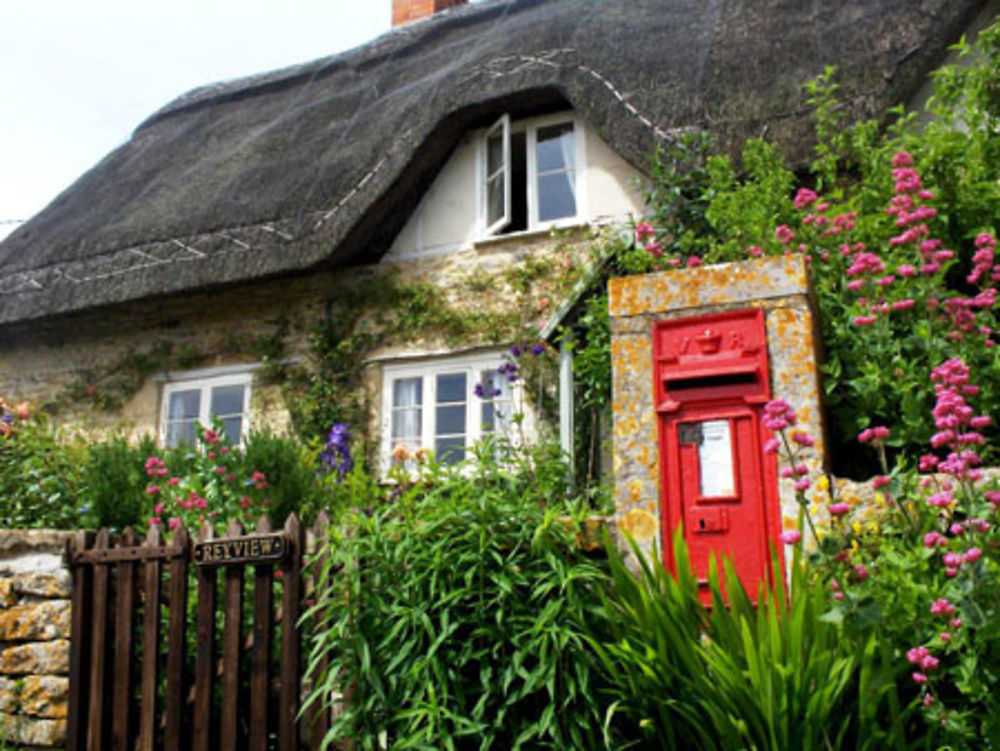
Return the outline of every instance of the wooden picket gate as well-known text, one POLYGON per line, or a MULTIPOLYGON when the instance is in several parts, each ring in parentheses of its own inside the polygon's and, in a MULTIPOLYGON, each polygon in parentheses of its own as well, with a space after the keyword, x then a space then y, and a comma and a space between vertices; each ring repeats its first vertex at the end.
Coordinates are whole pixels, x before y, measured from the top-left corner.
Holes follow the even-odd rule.
POLYGON ((131 528, 115 539, 104 529, 96 534, 80 532, 66 550, 73 580, 68 735, 67 751, 139 750, 190 751, 295 751, 317 747, 329 725, 329 716, 313 713, 306 721, 299 717, 302 695, 302 654, 300 616, 310 582, 302 573, 307 543, 324 534, 327 522, 324 514, 307 534, 294 514, 281 531, 273 534, 266 518, 260 520, 253 534, 245 534, 239 522, 229 525, 225 537, 215 538, 207 526, 194 542, 181 524, 164 540, 158 527, 152 528, 142 545, 131 528), (193 608, 194 633, 188 631, 193 608), (251 610, 250 623, 245 622, 245 610, 251 610), (193 573, 193 591, 189 593, 189 579, 193 573))

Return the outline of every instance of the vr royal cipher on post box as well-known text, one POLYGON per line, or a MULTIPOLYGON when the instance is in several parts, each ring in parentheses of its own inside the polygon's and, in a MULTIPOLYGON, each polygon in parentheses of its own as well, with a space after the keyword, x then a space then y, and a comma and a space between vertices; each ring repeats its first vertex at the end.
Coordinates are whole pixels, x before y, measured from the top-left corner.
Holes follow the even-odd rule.
POLYGON ((763 453, 763 445, 769 436, 761 421, 762 406, 771 398, 764 310, 750 309, 661 321, 653 323, 654 400, 658 421, 661 477, 660 518, 665 564, 673 571, 671 540, 678 525, 683 525, 683 534, 704 601, 711 599, 707 580, 710 555, 730 558, 739 577, 752 598, 762 580, 773 581, 770 543, 780 532, 780 508, 775 457, 763 453))

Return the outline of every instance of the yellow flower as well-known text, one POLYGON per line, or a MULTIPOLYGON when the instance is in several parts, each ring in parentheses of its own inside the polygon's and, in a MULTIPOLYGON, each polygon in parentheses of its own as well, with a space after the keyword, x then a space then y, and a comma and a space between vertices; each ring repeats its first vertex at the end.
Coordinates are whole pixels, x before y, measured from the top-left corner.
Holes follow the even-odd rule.
POLYGON ((885 498, 884 494, 880 492, 876 492, 874 495, 874 500, 876 504, 881 506, 885 504, 885 498))
POLYGON ((815 485, 816 489, 822 492, 828 492, 829 488, 829 480, 826 475, 822 475, 816 480, 815 485))

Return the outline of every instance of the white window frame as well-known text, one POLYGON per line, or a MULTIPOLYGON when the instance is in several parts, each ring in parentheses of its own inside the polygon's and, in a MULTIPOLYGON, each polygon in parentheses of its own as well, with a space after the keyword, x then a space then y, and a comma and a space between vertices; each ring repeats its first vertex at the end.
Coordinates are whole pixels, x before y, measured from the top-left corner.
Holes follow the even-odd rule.
MULTIPOLYGON (((505 360, 501 352, 444 357, 386 364, 382 365, 381 461, 384 473, 393 467, 392 415, 393 411, 393 382, 400 379, 422 378, 421 429, 420 446, 413 446, 430 451, 434 449, 436 434, 435 418, 437 376, 462 372, 466 373, 466 451, 482 439, 482 398, 475 396, 474 390, 482 372, 499 369, 505 360)), ((521 410, 521 385, 518 380, 510 386, 509 404, 512 414, 521 410)), ((505 435, 507 439, 514 440, 514 435, 505 435)), ((491 435, 502 434, 500 430, 491 435)))
POLYGON ((198 376, 186 378, 182 375, 163 384, 161 403, 159 439, 161 445, 167 446, 167 437, 170 397, 174 392, 200 390, 198 422, 205 427, 211 425, 211 393, 214 388, 237 385, 244 386, 241 425, 241 434, 238 441, 232 440, 235 446, 243 445, 249 432, 252 380, 252 372, 230 373, 214 376, 198 376))
POLYGON ((571 111, 510 122, 506 114, 482 133, 477 140, 477 204, 479 208, 480 237, 499 237, 511 220, 511 134, 525 133, 527 197, 528 211, 526 232, 542 231, 580 223, 588 214, 586 195, 586 150, 585 131, 582 123, 571 111), (538 219, 539 198, 538 194, 536 149, 538 129, 564 124, 572 125, 574 140, 574 195, 576 210, 575 215, 544 221, 538 219), (486 178, 487 140, 496 134, 499 128, 503 128, 504 146, 505 191, 505 213, 503 219, 487 225, 487 199, 486 178))

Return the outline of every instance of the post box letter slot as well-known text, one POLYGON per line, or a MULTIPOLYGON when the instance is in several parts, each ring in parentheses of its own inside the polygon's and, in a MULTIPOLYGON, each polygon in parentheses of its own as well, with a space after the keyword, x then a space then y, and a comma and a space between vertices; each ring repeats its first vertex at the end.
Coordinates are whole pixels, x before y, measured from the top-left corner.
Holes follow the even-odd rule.
POLYGON ((665 386, 668 391, 672 391, 703 388, 714 388, 725 386, 748 384, 754 384, 757 380, 757 372, 736 372, 734 373, 724 373, 695 377, 677 377, 665 379, 665 386))
POLYGON ((694 508, 691 514, 693 523, 692 531, 696 534, 720 533, 728 531, 729 527, 728 513, 725 508, 694 508))

